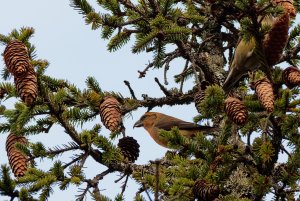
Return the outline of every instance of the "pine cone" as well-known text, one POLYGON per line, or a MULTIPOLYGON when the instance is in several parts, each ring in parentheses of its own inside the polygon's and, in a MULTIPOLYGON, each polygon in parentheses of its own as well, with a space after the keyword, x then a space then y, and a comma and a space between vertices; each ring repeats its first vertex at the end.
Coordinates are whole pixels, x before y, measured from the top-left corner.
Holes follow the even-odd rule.
POLYGON ((129 136, 125 137, 124 137, 119 140, 118 146, 120 149, 124 157, 128 159, 130 162, 134 162, 139 156, 139 149, 140 145, 137 142, 133 137, 127 137, 129 136))
POLYGON ((31 70, 27 72, 25 76, 21 77, 15 77, 14 79, 16 87, 17 90, 19 95, 21 98, 25 103, 28 106, 32 105, 32 104, 35 100, 38 94, 37 83, 37 78, 35 73, 34 70, 31 70))
POLYGON ((267 78, 263 78, 263 79, 257 81, 254 85, 255 91, 257 95, 259 100, 265 109, 269 112, 273 112, 274 108, 274 97, 273 88, 271 83, 267 78))
POLYGON ((197 91, 194 95, 194 100, 195 106, 199 114, 200 112, 201 114, 199 107, 199 106, 201 103, 205 98, 205 90, 209 84, 207 81, 202 81, 201 84, 201 91, 197 90, 197 91))
POLYGON ((211 201, 218 197, 220 193, 220 190, 218 186, 214 184, 210 184, 205 181, 206 180, 201 179, 196 181, 193 187, 193 193, 195 198, 202 201, 211 201))
POLYGON ((15 177, 19 177, 24 176, 25 173, 27 169, 28 163, 27 161, 28 157, 23 153, 18 150, 15 146, 16 143, 27 144, 27 141, 25 137, 21 136, 17 136, 11 133, 11 134, 8 135, 6 142, 6 148, 7 154, 9 161, 9 163, 15 176, 15 177))
POLYGON ((292 18, 296 17, 296 9, 294 5, 293 4, 293 0, 274 0, 272 1, 276 3, 275 4, 283 7, 285 11, 286 12, 292 17, 294 17, 292 18))
POLYGON ((103 103, 101 103, 100 108, 100 114, 101 120, 105 127, 111 131, 113 132, 113 131, 117 130, 120 125, 122 120, 122 116, 121 112, 120 103, 113 97, 105 97, 103 103))
POLYGON ((27 49, 27 48, 22 42, 17 40, 14 40, 9 43, 5 49, 3 54, 5 63, 9 71, 13 76, 18 77, 25 76, 26 72, 33 69, 32 65, 30 63, 29 55, 27 49))
POLYGON ((282 78, 284 81, 287 87, 291 89, 292 88, 300 84, 300 70, 296 68, 291 66, 291 67, 286 68, 283 72, 282 74, 282 78))
POLYGON ((269 66, 272 66, 276 64, 280 59, 282 55, 282 53, 287 43, 288 39, 288 34, 290 18, 288 12, 277 19, 276 20, 273 24, 271 29, 264 39, 264 48, 267 61, 269 66))
POLYGON ((235 123, 239 125, 241 125, 245 123, 247 119, 248 115, 248 112, 245 106, 239 99, 232 97, 228 97, 225 101, 225 111, 228 117, 235 123))

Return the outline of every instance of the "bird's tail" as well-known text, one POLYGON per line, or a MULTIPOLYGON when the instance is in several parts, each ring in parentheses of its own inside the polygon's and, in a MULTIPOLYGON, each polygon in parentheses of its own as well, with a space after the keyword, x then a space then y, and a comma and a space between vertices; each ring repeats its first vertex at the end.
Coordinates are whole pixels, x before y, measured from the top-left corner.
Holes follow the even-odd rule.
POLYGON ((241 78, 244 75, 242 74, 238 72, 237 72, 235 68, 231 68, 227 77, 225 81, 224 82, 222 87, 226 94, 234 87, 241 78))
POLYGON ((198 131, 209 132, 216 132, 220 131, 220 128, 218 127, 204 126, 199 126, 199 129, 197 129, 198 131))

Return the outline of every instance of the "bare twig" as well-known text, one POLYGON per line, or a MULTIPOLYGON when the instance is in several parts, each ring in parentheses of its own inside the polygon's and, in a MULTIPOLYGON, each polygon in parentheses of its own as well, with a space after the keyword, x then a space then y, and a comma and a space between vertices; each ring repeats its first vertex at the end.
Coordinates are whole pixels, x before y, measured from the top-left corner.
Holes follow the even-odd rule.
POLYGON ((97 175, 96 175, 94 179, 100 181, 98 180, 102 180, 104 177, 105 176, 110 173, 114 171, 110 168, 108 168, 108 169, 97 175))
POLYGON ((180 56, 180 52, 177 48, 176 50, 170 53, 168 53, 166 58, 163 62, 164 65, 165 63, 164 74, 164 81, 165 85, 168 85, 167 76, 167 72, 170 68, 170 62, 174 60, 176 58, 180 56))
POLYGON ((128 181, 129 176, 128 174, 123 185, 122 186, 122 190, 121 194, 123 197, 124 192, 125 192, 128 181))
POLYGON ((143 185, 143 191, 145 191, 147 196, 149 200, 150 201, 152 201, 152 199, 144 183, 143 185))
POLYGON ((172 96, 172 95, 159 81, 157 77, 155 77, 155 81, 159 86, 160 88, 166 96, 172 96))
POLYGON ((155 201, 159 201, 159 172, 160 160, 156 160, 155 162, 156 166, 156 172, 155 176, 156 180, 155 191, 155 201))
POLYGON ((62 165, 63 169, 65 169, 69 166, 78 161, 85 155, 83 154, 75 158, 71 161, 63 166, 62 165))
POLYGON ((140 73, 139 78, 142 78, 146 76, 146 72, 155 65, 154 64, 152 61, 151 63, 149 63, 143 71, 138 71, 139 75, 140 73))
POLYGON ((127 177, 127 174, 123 174, 120 178, 114 181, 116 183, 117 183, 122 180, 126 175, 127 177))
POLYGON ((180 87, 179 92, 182 93, 183 89, 184 79, 184 75, 183 75, 187 70, 189 62, 189 60, 186 60, 185 66, 181 74, 180 75, 180 79, 181 79, 180 83, 180 87))
POLYGON ((86 154, 85 152, 78 166, 80 167, 80 170, 84 165, 85 164, 87 157, 88 159, 89 154, 87 151, 86 154))
POLYGON ((126 80, 124 80, 125 85, 129 88, 130 93, 133 99, 137 100, 137 99, 133 90, 131 87, 130 82, 126 80))
POLYGON ((82 191, 82 193, 78 195, 75 196, 78 197, 77 200, 83 200, 87 193, 90 187, 88 183, 87 186, 85 189, 79 188, 80 191, 82 191))
POLYGON ((250 148, 251 144, 251 137, 252 131, 249 131, 247 134, 247 146, 249 146, 250 148))
POLYGON ((167 80, 167 71, 169 70, 170 66, 169 67, 169 62, 165 65, 164 72, 164 84, 167 85, 169 84, 167 80))
POLYGON ((292 157, 290 153, 287 151, 283 145, 281 145, 280 148, 283 152, 287 154, 290 159, 292 157))

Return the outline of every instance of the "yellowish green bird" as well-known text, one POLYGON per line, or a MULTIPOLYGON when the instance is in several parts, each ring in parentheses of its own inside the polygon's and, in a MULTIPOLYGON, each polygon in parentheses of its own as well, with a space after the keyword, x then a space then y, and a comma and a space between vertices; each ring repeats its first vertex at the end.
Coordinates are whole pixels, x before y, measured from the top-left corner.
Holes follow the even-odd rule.
MULTIPOLYGON (((236 48, 232 62, 230 66, 229 72, 227 77, 223 85, 223 89, 225 92, 229 92, 240 79, 246 74, 250 71, 253 71, 257 69, 261 66, 261 60, 257 54, 255 53, 256 41, 254 38, 251 38, 248 42, 244 39, 240 39, 240 40, 236 48)), ((271 26, 275 19, 273 16, 265 16, 262 21, 262 25, 266 25, 271 26)))

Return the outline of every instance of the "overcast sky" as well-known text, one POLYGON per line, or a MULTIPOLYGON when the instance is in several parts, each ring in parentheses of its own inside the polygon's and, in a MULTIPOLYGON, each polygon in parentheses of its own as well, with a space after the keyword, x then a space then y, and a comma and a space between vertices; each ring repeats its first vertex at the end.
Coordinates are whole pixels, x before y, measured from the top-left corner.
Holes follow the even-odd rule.
MULTIPOLYGON (((31 41, 36 47, 38 58, 47 60, 51 63, 45 74, 58 78, 68 79, 71 83, 75 83, 81 89, 85 88, 85 81, 88 76, 94 76, 98 81, 103 91, 116 91, 120 92, 125 96, 130 96, 128 89, 122 81, 128 80, 135 91, 137 97, 140 98, 142 94, 146 93, 150 96, 158 97, 163 95, 154 81, 154 77, 158 77, 162 82, 163 72, 158 70, 148 71, 146 78, 138 79, 138 70, 143 70, 152 57, 146 54, 133 55, 130 51, 131 44, 126 45, 123 49, 113 53, 109 53, 106 48, 107 41, 103 41, 100 37, 100 31, 92 31, 89 26, 85 25, 84 18, 69 6, 69 0, 29 0, 25 1, 15 0, 9 0, 2 3, 0 9, 0 34, 8 34, 12 29, 27 26, 35 28, 35 34, 31 41)), ((147 110, 143 108, 132 113, 132 116, 125 117, 126 134, 135 138, 140 145, 140 156, 137 163, 142 164, 163 156, 167 149, 161 147, 152 141, 143 128, 132 129, 134 122, 147 110)), ((69 142, 70 139, 58 125, 50 133, 29 137, 31 142, 42 141, 47 147, 51 147, 69 142)), ((152 111, 160 111, 185 120, 190 122, 197 113, 193 105, 183 106, 156 108, 152 111)), ((115 184, 114 181, 119 178, 117 174, 112 174, 103 180, 99 184, 102 194, 111 197, 121 192, 120 188, 121 183, 115 184)), ((56 188, 54 194, 50 197, 49 201, 62 200, 75 200, 77 186, 67 191, 59 192, 56 188)), ((106 168, 96 163, 91 158, 86 165, 86 172, 87 178, 91 178, 106 168)), ((131 200, 138 190, 138 186, 131 180, 125 193, 127 200, 131 200)), ((7 158, 5 155, 5 142, 7 134, 0 135, 0 153, 2 153, 0 160, 1 164, 7 163, 7 158)), ((170 75, 180 73, 183 67, 183 63, 179 61, 171 64, 170 75)), ((41 162, 41 168, 47 170, 52 162, 45 160, 41 162)), ((65 163, 70 161, 70 155, 61 157, 65 163)), ((109 132, 103 127, 101 134, 108 136, 109 132)), ((175 86, 171 75, 169 87, 175 86)), ((94 124, 90 123, 82 127, 89 128, 94 124)), ((3 60, 0 63, 0 70, 4 67, 3 60)), ((3 52, 4 47, 0 45, 0 52, 3 52)), ((192 86, 187 86, 183 89, 187 90, 192 86)), ((100 122, 100 116, 94 121, 100 122)), ((95 6, 96 10, 100 7, 95 6)))

